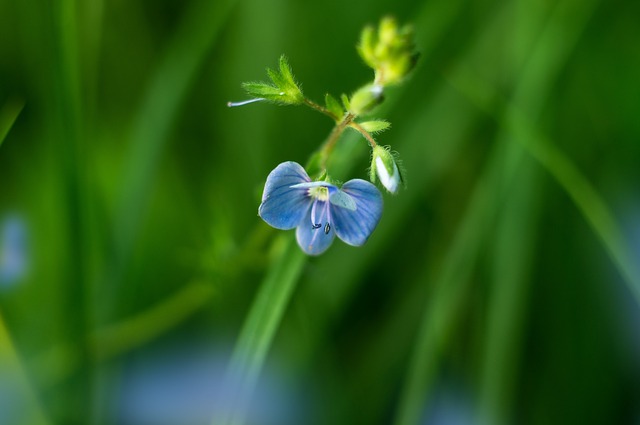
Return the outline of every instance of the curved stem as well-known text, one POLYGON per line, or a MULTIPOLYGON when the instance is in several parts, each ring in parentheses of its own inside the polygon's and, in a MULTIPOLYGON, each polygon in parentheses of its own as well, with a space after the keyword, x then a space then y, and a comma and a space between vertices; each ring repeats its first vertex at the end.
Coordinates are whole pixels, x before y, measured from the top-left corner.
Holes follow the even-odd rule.
POLYGON ((340 122, 340 117, 337 116, 327 109, 320 105, 314 102, 309 99, 305 98, 304 100, 304 104, 313 109, 331 118, 338 123, 340 122))
POLYGON ((352 122, 348 125, 361 133, 368 142, 371 148, 376 148, 377 144, 374 139, 369 132, 362 127, 359 123, 355 122, 352 122))
POLYGON ((344 131, 352 122, 355 117, 355 115, 351 113, 347 113, 343 119, 334 127, 326 141, 321 149, 321 167, 326 170, 326 164, 329 156, 335 147, 335 146, 341 135, 344 131))

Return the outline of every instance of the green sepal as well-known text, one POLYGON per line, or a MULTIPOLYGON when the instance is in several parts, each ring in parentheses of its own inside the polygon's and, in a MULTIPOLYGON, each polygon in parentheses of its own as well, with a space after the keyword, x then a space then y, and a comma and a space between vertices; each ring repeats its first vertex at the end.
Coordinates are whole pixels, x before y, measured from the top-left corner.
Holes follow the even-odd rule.
POLYGON ((338 101, 331 95, 327 93, 325 96, 325 102, 326 108, 330 113, 334 115, 337 121, 341 120, 344 115, 345 111, 338 101))
POLYGON ((341 96, 341 100, 343 104, 345 110, 349 111, 351 108, 351 104, 349 98, 346 94, 342 94, 341 96))
POLYGON ((248 82, 243 84, 243 87, 250 96, 261 98, 282 105, 294 105, 303 103, 304 96, 299 86, 295 81, 290 67, 285 56, 281 55, 279 63, 279 71, 275 71, 271 69, 267 68, 267 73, 273 84, 261 82, 248 82))
POLYGON ((359 125, 369 133, 376 133, 384 131, 388 129, 392 125, 388 121, 382 120, 375 120, 359 123, 359 125))
POLYGON ((277 87, 261 82, 246 82, 241 84, 243 88, 251 97, 261 97, 273 101, 277 102, 282 95, 282 91, 277 87))

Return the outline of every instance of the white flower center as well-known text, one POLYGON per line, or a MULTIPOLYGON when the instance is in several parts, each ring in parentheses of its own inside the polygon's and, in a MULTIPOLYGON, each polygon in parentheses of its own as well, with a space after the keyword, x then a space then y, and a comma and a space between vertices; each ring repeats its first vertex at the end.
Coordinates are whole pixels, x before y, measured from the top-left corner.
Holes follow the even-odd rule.
POLYGON ((317 186, 319 187, 311 187, 308 192, 309 196, 317 200, 325 202, 329 200, 329 191, 327 187, 321 186, 317 186))

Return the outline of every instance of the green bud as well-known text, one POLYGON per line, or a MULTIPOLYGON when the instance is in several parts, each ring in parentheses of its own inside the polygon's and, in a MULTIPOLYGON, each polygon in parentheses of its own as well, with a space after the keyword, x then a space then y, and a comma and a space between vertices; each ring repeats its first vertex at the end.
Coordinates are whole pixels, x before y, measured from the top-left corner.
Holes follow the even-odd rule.
POLYGON ((387 147, 378 146, 373 147, 372 159, 370 171, 370 181, 375 182, 377 176, 381 184, 391 193, 396 193, 402 183, 402 176, 396 160, 387 147))
POLYGON ((399 28, 394 18, 386 17, 381 20, 377 33, 373 27, 366 27, 362 32, 358 51, 367 65, 375 70, 375 84, 382 86, 397 84, 414 68, 418 56, 415 50, 413 30, 409 25, 399 28))
POLYGON ((353 94, 349 102, 350 106, 348 111, 357 116, 368 112, 383 101, 382 91, 383 92, 382 86, 371 84, 362 87, 353 94))

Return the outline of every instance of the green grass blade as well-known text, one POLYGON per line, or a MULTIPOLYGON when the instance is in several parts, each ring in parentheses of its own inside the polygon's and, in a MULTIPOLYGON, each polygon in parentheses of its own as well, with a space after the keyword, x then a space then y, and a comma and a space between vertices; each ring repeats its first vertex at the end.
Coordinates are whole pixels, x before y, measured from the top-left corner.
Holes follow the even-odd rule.
POLYGON ((212 424, 240 425, 244 422, 246 413, 252 394, 268 352, 294 290, 306 260, 306 256, 299 248, 293 239, 291 234, 281 236, 287 239, 282 251, 262 283, 243 325, 239 338, 231 358, 228 373, 231 406, 227 418, 213 418, 212 424))
MULTIPOLYGON (((8 330, 5 324, 2 312, 0 312, 0 374, 3 384, 10 385, 12 394, 19 396, 21 414, 21 418, 10 418, 16 420, 20 420, 20 423, 27 423, 37 425, 46 425, 51 423, 46 417, 42 406, 35 392, 24 367, 16 350, 8 330)), ((3 418, 7 419, 7 412, 0 413, 3 418)))
POLYGON ((7 102, 0 111, 0 147, 1 147, 9 132, 23 108, 25 104, 23 100, 15 100, 15 99, 7 102))
POLYGON ((640 271, 631 253, 613 214, 603 199, 588 180, 568 158, 548 140, 541 136, 536 134, 524 124, 524 120, 520 118, 516 126, 521 135, 525 149, 547 170, 572 199, 578 209, 601 242, 635 298, 640 306, 640 271))

